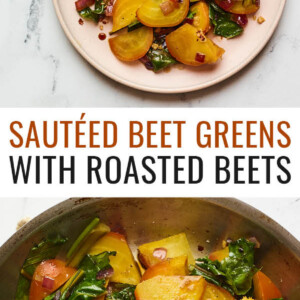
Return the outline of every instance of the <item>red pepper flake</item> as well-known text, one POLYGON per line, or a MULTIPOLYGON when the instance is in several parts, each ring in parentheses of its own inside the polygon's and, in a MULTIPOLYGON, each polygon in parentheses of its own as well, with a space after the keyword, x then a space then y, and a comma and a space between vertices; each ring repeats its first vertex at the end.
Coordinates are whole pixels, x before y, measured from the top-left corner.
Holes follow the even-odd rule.
POLYGON ((98 36, 99 39, 103 41, 104 40, 106 39, 106 34, 104 33, 100 33, 98 36))
POLYGON ((80 18, 78 21, 79 24, 82 25, 84 24, 84 21, 80 18))
POLYGON ((200 53, 196 53, 195 60, 200 63, 204 63, 205 61, 205 55, 200 53))

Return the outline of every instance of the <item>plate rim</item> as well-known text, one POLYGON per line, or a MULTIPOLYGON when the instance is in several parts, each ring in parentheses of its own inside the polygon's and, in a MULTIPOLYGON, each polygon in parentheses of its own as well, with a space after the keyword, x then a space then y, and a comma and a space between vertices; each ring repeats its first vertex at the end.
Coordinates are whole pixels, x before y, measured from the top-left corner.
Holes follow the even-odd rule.
POLYGON ((104 75, 113 80, 128 87, 141 91, 159 94, 174 94, 187 93, 197 91, 199 91, 217 84, 231 77, 236 74, 247 66, 265 47, 270 40, 276 29, 281 19, 287 0, 281 0, 281 4, 275 19, 267 34, 265 39, 258 46, 249 56, 243 63, 235 67, 226 73, 216 78, 205 83, 193 85, 188 87, 180 88, 171 88, 173 89, 151 87, 140 84, 121 78, 108 70, 102 67, 92 58, 88 54, 76 41, 68 27, 65 22, 59 7, 59 0, 52 0, 55 9, 56 15, 63 30, 68 39, 72 45, 76 50, 87 62, 104 75))

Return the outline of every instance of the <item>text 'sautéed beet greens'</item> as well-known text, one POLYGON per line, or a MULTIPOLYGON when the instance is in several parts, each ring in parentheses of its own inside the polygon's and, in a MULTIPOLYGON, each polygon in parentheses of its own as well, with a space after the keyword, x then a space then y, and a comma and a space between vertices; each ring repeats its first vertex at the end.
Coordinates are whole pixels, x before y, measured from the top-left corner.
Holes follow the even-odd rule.
POLYGON ((45 239, 31 249, 21 269, 16 293, 15 300, 171 300, 179 299, 184 300, 268 300, 283 299, 280 291, 268 276, 261 271, 262 267, 255 265, 255 252, 259 250, 260 244, 255 237, 243 238, 234 241, 229 238, 222 242, 223 247, 213 252, 207 257, 195 258, 185 233, 181 233, 159 240, 140 245, 138 249, 138 254, 136 259, 132 253, 125 236, 116 232, 111 232, 109 227, 97 218, 92 219, 73 242, 57 234, 45 239))
MULTIPOLYGON (((220 60, 226 51, 213 41, 215 35, 228 39, 240 36, 248 22, 248 16, 257 12, 260 7, 260 0, 157 0, 76 0, 75 5, 79 15, 82 19, 91 21, 101 28, 108 22, 112 22, 112 29, 110 33, 109 45, 112 52, 119 60, 127 62, 139 60, 150 70, 158 72, 178 63, 196 67, 206 64, 213 64, 220 60)), ((100 34, 101 39, 105 40, 105 34, 100 34)), ((84 24, 81 19, 80 25, 84 24)))

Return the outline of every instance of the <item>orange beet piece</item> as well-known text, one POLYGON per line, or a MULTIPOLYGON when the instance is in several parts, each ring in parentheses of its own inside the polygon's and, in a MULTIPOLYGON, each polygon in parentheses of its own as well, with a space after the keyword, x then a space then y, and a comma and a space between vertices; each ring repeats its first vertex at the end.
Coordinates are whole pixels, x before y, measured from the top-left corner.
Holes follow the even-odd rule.
POLYGON ((56 259, 53 259, 44 261, 38 265, 33 275, 33 278, 31 284, 30 291, 29 300, 41 300, 56 290, 66 282, 76 271, 76 269, 69 267, 67 267, 63 261, 56 259), (47 281, 52 281, 51 285, 50 283, 51 288, 43 287, 43 283, 45 276, 47 281))
POLYGON ((268 300, 282 297, 281 293, 274 283, 272 282, 270 278, 263 273, 263 272, 260 271, 255 274, 253 278, 255 299, 258 300, 268 300))

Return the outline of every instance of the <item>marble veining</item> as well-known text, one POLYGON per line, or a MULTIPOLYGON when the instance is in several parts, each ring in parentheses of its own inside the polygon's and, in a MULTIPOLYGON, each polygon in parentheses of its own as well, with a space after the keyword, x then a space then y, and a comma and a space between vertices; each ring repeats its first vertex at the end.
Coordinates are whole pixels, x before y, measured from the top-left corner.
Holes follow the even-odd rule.
POLYGON ((37 49, 40 50, 40 35, 39 20, 41 16, 41 13, 43 0, 32 0, 29 10, 29 16, 27 22, 27 32, 26 37, 23 43, 28 43, 34 36, 37 49))
POLYGON ((0 60, 0 86, 1 92, 0 107, 15 106, 64 107, 213 107, 284 107, 299 106, 299 98, 298 79, 300 75, 299 34, 298 14, 300 7, 300 1, 288 1, 281 21, 271 40, 257 58, 239 73, 227 80, 213 87, 200 91, 185 94, 169 95, 153 94, 134 90, 116 83, 103 75, 87 63, 76 51, 65 36, 56 16, 52 2, 47 0, 25 0, 17 3, 13 0, 4 2, 4 9, 7 13, 2 19, 2 29, 0 33, 0 56, 5 59, 0 60))
POLYGON ((57 74, 60 62, 58 61, 60 60, 55 57, 56 56, 50 55, 49 57, 53 64, 54 69, 53 73, 52 90, 52 94, 54 94, 56 90, 57 82, 57 74))

